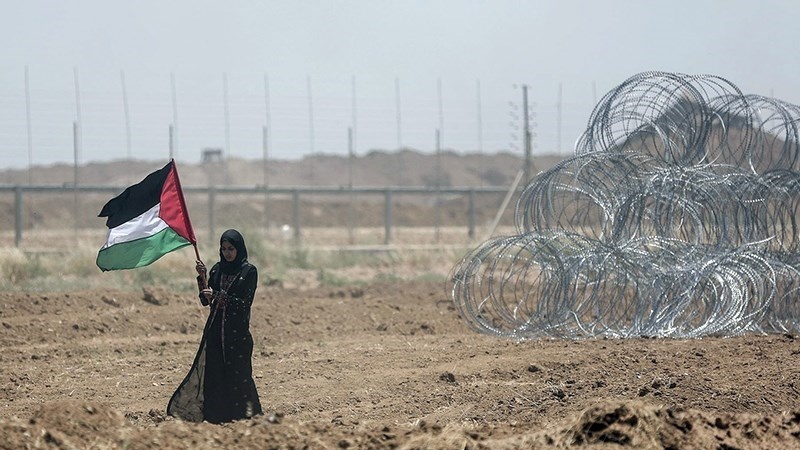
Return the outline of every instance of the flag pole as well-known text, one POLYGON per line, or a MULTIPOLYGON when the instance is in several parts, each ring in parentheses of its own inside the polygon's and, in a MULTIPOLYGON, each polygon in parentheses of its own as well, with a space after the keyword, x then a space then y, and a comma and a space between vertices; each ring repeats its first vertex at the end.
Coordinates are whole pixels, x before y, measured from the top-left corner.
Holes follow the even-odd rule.
MULTIPOLYGON (((186 207, 182 188, 180 182, 180 178, 177 171, 177 167, 174 158, 170 158, 170 162, 175 170, 176 182, 178 189, 180 202, 184 211, 186 211, 187 222, 191 230, 190 222, 188 218, 188 210, 186 207)), ((202 264, 205 266, 200 256, 196 241, 193 231, 191 231, 191 243, 195 251, 196 259, 196 263, 202 264)), ((205 289, 208 288, 207 271, 204 270, 201 275, 200 273, 201 289, 205 289)))
MULTIPOLYGON (((208 288, 207 276, 207 272, 204 270, 202 274, 200 274, 201 282, 201 288, 204 289, 208 288)), ((203 263, 201 258, 199 254, 198 248, 196 242, 192 244, 195 251, 196 257, 196 262, 199 263, 203 263)))

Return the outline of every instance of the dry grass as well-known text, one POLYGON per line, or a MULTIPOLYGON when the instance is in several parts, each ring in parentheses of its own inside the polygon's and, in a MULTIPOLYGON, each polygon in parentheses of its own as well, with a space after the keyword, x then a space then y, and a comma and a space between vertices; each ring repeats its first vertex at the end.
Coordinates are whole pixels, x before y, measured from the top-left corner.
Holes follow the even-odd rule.
MULTIPOLYGON (((384 228, 361 228, 350 231, 345 228, 305 228, 298 244, 291 230, 241 230, 245 236, 251 261, 259 267, 262 283, 278 283, 288 287, 334 286, 392 280, 426 279, 444 281, 452 268, 478 242, 469 239, 464 228, 434 228, 394 228, 391 245, 384 245, 384 228)), ((92 230, 71 231, 34 230, 26 232, 24 241, 20 247, 0 247, 0 287, 14 291, 55 291, 106 288, 136 290, 147 285, 155 285, 186 292, 194 289, 194 249, 187 247, 166 255, 148 267, 131 270, 102 272, 94 265, 97 252, 105 239, 105 232, 92 230)), ((209 264, 216 259, 217 243, 203 236, 208 231, 198 230, 200 256, 209 264)), ((13 244, 13 233, 5 232, 5 242, 13 244)))

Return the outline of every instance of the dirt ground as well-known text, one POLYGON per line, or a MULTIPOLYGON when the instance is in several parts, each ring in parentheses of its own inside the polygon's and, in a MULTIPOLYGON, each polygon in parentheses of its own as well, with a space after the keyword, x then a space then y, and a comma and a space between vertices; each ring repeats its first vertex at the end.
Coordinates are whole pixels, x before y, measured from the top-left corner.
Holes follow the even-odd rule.
POLYGON ((192 363, 206 314, 194 297, 152 288, 150 298, 141 292, 101 291, 47 293, 0 293, 0 449, 214 449, 218 448, 255 449, 424 449, 534 449, 557 448, 608 449, 800 449, 800 339, 793 335, 748 336, 694 340, 543 340, 514 342, 474 333, 460 319, 440 282, 414 282, 307 288, 260 287, 251 316, 255 343, 254 372, 265 415, 226 425, 190 424, 164 416, 166 403, 192 363))

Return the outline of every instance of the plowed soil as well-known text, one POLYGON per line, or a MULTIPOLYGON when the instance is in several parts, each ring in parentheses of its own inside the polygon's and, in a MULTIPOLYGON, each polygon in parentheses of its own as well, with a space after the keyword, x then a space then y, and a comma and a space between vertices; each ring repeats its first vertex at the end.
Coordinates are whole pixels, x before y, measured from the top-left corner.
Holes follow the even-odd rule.
POLYGON ((93 291, 48 293, 0 293, 0 449, 50 448, 67 449, 243 449, 296 448, 321 449, 374 448, 529 449, 562 448, 603 449, 800 449, 800 339, 790 335, 753 335, 695 340, 542 340, 514 342, 472 332, 458 315, 441 283, 398 282, 383 284, 303 288, 260 287, 252 313, 252 331, 255 340, 254 373, 265 415, 225 425, 191 424, 164 415, 168 399, 191 365, 207 313, 192 295, 149 288, 150 296, 138 291, 93 291))

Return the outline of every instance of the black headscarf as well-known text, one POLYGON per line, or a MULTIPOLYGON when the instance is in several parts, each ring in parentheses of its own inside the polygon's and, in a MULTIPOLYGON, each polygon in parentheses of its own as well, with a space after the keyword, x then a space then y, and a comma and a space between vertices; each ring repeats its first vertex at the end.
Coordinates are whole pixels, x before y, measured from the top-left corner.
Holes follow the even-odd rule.
POLYGON ((226 241, 236 248, 237 253, 235 258, 232 262, 228 262, 223 255, 221 249, 219 253, 220 257, 220 261, 219 263, 221 271, 227 275, 232 275, 238 273, 247 263, 247 259, 248 255, 243 236, 237 231, 233 229, 229 229, 223 233, 220 239, 220 247, 223 241, 226 241))

